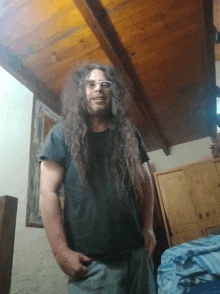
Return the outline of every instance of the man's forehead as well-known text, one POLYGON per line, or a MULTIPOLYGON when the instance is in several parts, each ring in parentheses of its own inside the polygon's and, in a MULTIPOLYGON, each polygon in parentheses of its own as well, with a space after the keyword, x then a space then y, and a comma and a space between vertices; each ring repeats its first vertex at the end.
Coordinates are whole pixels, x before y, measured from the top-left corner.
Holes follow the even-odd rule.
POLYGON ((93 69, 95 70, 92 70, 89 74, 87 78, 95 80, 101 80, 106 79, 106 75, 105 74, 102 70, 97 69, 93 69))

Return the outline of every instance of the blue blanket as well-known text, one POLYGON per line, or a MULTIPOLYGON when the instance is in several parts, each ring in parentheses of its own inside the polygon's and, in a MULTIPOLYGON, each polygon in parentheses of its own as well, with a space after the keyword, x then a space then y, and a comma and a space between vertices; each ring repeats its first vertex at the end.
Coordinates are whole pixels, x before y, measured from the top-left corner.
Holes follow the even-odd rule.
POLYGON ((191 288, 208 281, 213 281, 220 280, 220 235, 212 235, 206 238, 201 238, 197 240, 189 242, 170 248, 163 253, 161 259, 161 264, 158 269, 157 281, 158 285, 158 294, 183 294, 190 293, 191 288))

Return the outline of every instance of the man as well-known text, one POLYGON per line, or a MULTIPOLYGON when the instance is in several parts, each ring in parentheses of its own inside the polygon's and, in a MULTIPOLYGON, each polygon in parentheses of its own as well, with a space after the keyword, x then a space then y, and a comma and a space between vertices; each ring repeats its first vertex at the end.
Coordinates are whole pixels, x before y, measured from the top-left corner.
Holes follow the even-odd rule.
POLYGON ((41 155, 40 208, 45 230, 53 253, 60 267, 69 277, 69 294, 86 293, 101 293, 105 294, 128 293, 155 293, 155 288, 151 266, 151 258, 156 243, 153 231, 153 191, 152 182, 147 163, 149 159, 139 132, 130 124, 125 107, 127 104, 128 94, 122 80, 114 69, 107 65, 89 64, 77 69, 72 75, 63 92, 63 122, 55 126, 48 135, 41 155), (63 223, 58 193, 63 182, 65 191, 64 221, 63 223))

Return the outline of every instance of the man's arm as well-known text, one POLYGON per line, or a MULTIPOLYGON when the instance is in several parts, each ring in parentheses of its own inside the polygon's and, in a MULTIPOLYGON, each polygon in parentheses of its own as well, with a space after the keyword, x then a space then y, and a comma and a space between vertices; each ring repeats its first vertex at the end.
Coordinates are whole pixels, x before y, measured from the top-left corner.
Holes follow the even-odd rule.
POLYGON ((59 191, 62 183, 63 173, 64 168, 54 161, 49 159, 48 160, 44 160, 41 164, 40 191, 40 199, 39 204, 40 210, 42 217, 44 226, 50 245, 52 251, 61 269, 68 275, 73 277, 77 277, 83 275, 87 270, 87 266, 92 260, 88 257, 74 251, 70 250, 67 243, 61 211, 61 206, 60 201, 58 197, 59 191))
POLYGON ((143 164, 145 176, 145 183, 142 184, 143 196, 141 200, 139 200, 139 210, 141 217, 143 228, 142 226, 142 231, 144 236, 145 242, 145 248, 148 253, 148 257, 151 258, 156 245, 156 241, 155 236, 153 230, 153 222, 154 200, 154 191, 152 179, 149 169, 149 164, 150 163, 147 162, 143 163, 143 164))

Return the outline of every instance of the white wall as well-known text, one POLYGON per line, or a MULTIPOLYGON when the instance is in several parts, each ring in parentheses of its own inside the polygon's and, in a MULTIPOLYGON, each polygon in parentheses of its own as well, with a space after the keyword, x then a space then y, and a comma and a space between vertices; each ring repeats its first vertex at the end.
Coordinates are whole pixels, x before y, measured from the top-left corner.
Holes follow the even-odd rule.
POLYGON ((209 148, 212 142, 210 136, 199 140, 197 140, 174 146, 171 149, 171 155, 167 156, 165 154, 161 149, 156 151, 150 152, 148 154, 150 158, 150 162, 153 167, 156 171, 161 171, 174 168, 207 159, 213 158, 211 151, 209 148))
POLYGON ((215 62, 216 76, 216 83, 219 88, 220 86, 220 62, 215 62))
POLYGON ((11 290, 11 294, 46 294, 67 293, 67 278, 59 268, 51 253, 45 233, 43 229, 31 228, 25 228, 28 184, 29 160, 32 113, 33 99, 33 94, 2 68, 0 66, 0 78, 1 82, 0 97, 0 161, 1 165, 0 172, 0 196, 7 195, 13 196, 18 198, 18 207, 16 228, 14 254, 11 290))

